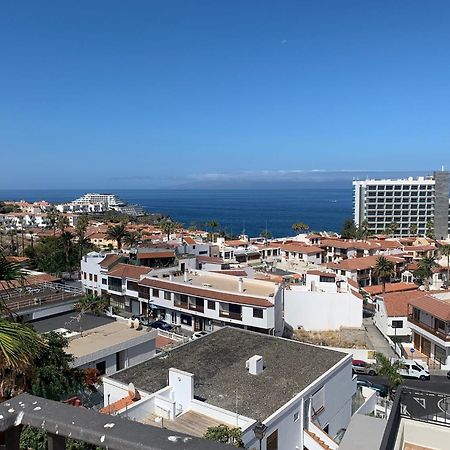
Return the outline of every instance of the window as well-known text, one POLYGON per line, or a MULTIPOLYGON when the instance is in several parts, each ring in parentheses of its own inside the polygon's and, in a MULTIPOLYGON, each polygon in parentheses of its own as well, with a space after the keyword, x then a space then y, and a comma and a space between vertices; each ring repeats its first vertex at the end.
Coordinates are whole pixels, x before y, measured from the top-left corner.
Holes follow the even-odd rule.
POLYGON ((191 326, 192 324, 192 316, 187 315, 183 314, 180 315, 181 323, 181 324, 188 325, 186 326, 191 326))
POLYGON ((85 271, 83 274, 84 276, 85 281, 87 279, 87 275, 85 271))
POLYGON ((171 292, 165 291, 164 292, 164 298, 165 300, 169 300, 173 299, 171 297, 171 292))
POLYGON ((266 440, 266 449, 269 450, 278 450, 278 430, 276 430, 268 436, 266 440))
POLYGON ((94 274, 94 282, 97 282, 98 281, 98 277, 97 274, 94 274))
POLYGON ((215 310, 215 301, 208 300, 207 305, 208 309, 215 310))
POLYGON ((394 328, 403 328, 403 321, 401 320, 392 320, 391 327, 394 328))
POLYGON ((159 298, 159 290, 157 289, 152 289, 152 295, 155 297, 159 298))
POLYGON ((325 402, 324 395, 324 388, 322 387, 312 395, 312 400, 311 404, 312 410, 312 415, 313 417, 319 415, 324 409, 325 402))
POLYGON ((293 418, 294 422, 297 422, 299 419, 299 412, 295 412, 293 418))
POLYGON ((105 285, 107 284, 107 279, 105 278, 102 279, 102 284, 105 285))
POLYGON ((92 281, 92 274, 89 274, 89 281, 92 281))
POLYGON ((253 317, 256 318, 263 318, 263 309, 259 308, 253 308, 253 317))
POLYGON ((138 283, 133 281, 127 281, 127 288, 128 290, 137 292, 138 290, 138 283))

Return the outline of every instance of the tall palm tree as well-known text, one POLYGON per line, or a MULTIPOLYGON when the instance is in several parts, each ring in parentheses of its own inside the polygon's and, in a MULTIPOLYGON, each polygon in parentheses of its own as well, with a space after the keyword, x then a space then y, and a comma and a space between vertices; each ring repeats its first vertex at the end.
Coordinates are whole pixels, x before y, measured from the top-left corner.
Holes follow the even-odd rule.
POLYGON ((125 225, 124 223, 119 223, 108 228, 106 235, 108 239, 114 240, 117 242, 117 246, 120 251, 122 248, 122 242, 126 234, 126 230, 125 225))
POLYGON ((396 273, 394 263, 383 256, 377 257, 376 264, 374 270, 375 275, 382 280, 382 292, 385 293, 386 281, 391 279, 396 273))
POLYGON ((392 237, 394 237, 398 230, 399 226, 399 224, 395 222, 391 222, 386 229, 386 233, 392 237))
POLYGON ((66 268, 68 270, 70 270, 69 265, 69 261, 70 251, 72 244, 73 234, 68 231, 64 231, 63 233, 62 231, 60 238, 62 242, 65 256, 66 268))
POLYGON ((139 242, 141 241, 142 237, 141 233, 137 231, 132 231, 126 233, 123 239, 124 243, 129 247, 136 247, 139 242))
POLYGON ((450 245, 448 244, 441 246, 441 254, 447 257, 447 280, 446 278, 447 285, 447 289, 450 289, 450 245))
POLYGON ((166 218, 161 221, 160 220, 159 226, 162 233, 166 234, 168 242, 170 240, 170 236, 175 230, 175 224, 170 219, 166 218))
POLYGON ((207 227, 210 228, 211 232, 211 241, 214 242, 214 239, 216 234, 215 230, 220 227, 220 223, 213 219, 209 221, 206 224, 207 227))
POLYGON ((410 235, 415 237, 417 236, 418 228, 417 224, 411 224, 409 228, 410 235))
POLYGON ((433 256, 427 256, 429 257, 424 257, 420 260, 418 264, 418 269, 414 273, 415 277, 421 280, 423 280, 426 290, 430 290, 430 284, 433 273, 433 268, 437 267, 438 265, 435 260, 433 256))
POLYGON ((47 218, 53 231, 53 236, 55 236, 56 231, 56 227, 58 220, 58 213, 55 209, 51 209, 47 214, 47 218))
POLYGON ((428 238, 433 239, 435 238, 434 221, 430 219, 430 220, 427 221, 426 225, 426 229, 425 236, 428 238))
POLYGON ((79 249, 79 260, 80 262, 83 256, 83 248, 87 243, 88 242, 86 238, 86 232, 89 222, 88 216, 83 214, 79 217, 75 227, 75 234, 77 238, 79 249))
POLYGON ((377 364, 379 367, 379 374, 383 376, 387 377, 391 390, 397 387, 401 384, 403 380, 402 376, 398 372, 400 364, 399 360, 393 363, 382 353, 376 352, 375 357, 377 364))
POLYGON ((309 230, 309 225, 306 224, 302 222, 298 222, 293 224, 292 225, 292 230, 298 233, 305 232, 309 230))

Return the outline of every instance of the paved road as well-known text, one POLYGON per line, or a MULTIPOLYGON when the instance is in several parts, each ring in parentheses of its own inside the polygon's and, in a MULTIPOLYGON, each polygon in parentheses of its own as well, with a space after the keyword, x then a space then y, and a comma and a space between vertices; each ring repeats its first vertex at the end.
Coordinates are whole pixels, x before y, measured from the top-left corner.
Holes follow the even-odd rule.
POLYGON ((372 318, 363 318, 363 325, 366 331, 366 335, 368 348, 373 349, 378 352, 382 353, 388 357, 392 357, 396 356, 394 352, 387 341, 378 329, 373 323, 372 318))

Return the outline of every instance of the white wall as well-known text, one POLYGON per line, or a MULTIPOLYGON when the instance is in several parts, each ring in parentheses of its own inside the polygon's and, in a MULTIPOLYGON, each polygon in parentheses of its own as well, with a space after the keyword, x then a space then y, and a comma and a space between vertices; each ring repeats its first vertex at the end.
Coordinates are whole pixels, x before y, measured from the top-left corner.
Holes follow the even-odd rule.
POLYGON ((176 416, 191 409, 191 403, 194 397, 194 375, 190 373, 178 369, 172 368, 169 371, 169 386, 171 386, 173 390, 173 397, 175 401, 175 412, 176 416))
POLYGON ((407 316, 393 317, 388 317, 386 309, 383 301, 377 299, 373 321, 375 325, 381 332, 385 336, 411 336, 411 330, 408 326, 407 316), (396 329, 392 328, 392 321, 396 321, 401 319, 403 322, 403 327, 396 329))
POLYGON ((302 327, 307 330, 335 330, 341 327, 362 327, 362 317, 363 301, 350 293, 337 293, 305 292, 293 285, 290 290, 285 290, 284 307, 284 320, 294 328, 302 327))

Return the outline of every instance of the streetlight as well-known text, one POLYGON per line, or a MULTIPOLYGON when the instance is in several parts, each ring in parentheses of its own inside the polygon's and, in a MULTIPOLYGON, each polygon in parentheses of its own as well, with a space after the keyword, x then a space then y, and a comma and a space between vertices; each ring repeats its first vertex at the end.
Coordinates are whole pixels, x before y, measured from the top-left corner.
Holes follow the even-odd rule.
POLYGON ((257 440, 258 438, 259 442, 259 446, 260 450, 262 450, 262 440, 267 430, 267 426, 264 424, 259 420, 258 420, 255 425, 253 429, 254 434, 257 440))

